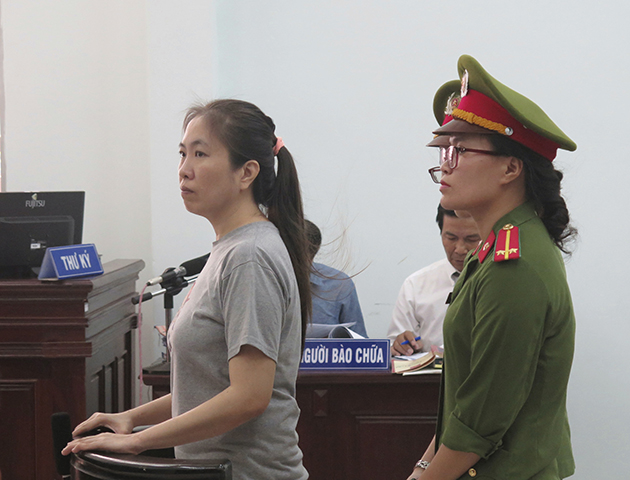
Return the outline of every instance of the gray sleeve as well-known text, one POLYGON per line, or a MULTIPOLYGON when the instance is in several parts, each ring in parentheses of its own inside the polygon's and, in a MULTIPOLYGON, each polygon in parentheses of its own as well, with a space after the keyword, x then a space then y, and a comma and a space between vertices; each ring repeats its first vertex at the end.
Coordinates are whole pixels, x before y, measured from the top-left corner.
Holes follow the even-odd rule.
POLYGON ((228 360, 238 354, 242 346, 246 344, 255 347, 268 357, 277 362, 282 327, 286 310, 286 304, 284 292, 275 273, 271 268, 262 265, 255 261, 248 261, 234 268, 229 275, 222 280, 222 296, 228 360))

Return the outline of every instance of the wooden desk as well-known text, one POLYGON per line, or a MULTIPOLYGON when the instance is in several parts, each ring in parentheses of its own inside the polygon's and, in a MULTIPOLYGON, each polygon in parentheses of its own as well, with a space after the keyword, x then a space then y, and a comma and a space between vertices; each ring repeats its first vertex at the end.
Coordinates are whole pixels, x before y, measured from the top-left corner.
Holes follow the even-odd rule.
POLYGON ((55 412, 69 412, 73 426, 95 411, 118 412, 132 407, 134 370, 132 329, 136 328, 135 308, 131 302, 139 272, 145 265, 141 260, 117 260, 103 264, 105 273, 95 278, 42 283, 36 279, 0 279, 0 440, 0 469, 5 479, 35 480, 59 478, 55 472, 50 416, 55 412))
MULTIPOLYGON (((319 372, 299 372, 296 397, 301 410, 301 414, 297 429, 300 439, 300 446, 304 454, 304 464, 309 472, 311 480, 345 479, 350 480, 405 479, 411 472, 414 464, 423 454, 435 432, 439 391, 440 374, 405 376, 376 372, 355 372, 341 373, 319 372)), ((162 365, 144 373, 144 383, 153 386, 154 399, 169 392, 168 365, 162 365)))

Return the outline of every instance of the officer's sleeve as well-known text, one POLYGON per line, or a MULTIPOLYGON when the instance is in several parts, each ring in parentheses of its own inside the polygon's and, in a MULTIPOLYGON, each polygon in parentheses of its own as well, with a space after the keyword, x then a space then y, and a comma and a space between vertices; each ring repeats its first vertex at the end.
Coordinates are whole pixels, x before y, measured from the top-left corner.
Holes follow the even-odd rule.
POLYGON ((470 373, 457 390, 455 400, 455 409, 445 421, 441 442, 451 449, 475 453, 487 459, 501 444, 501 439, 516 417, 528 396, 535 375, 539 353, 544 339, 546 312, 549 304, 547 291, 541 279, 523 260, 497 263, 480 277, 473 296, 473 326, 471 335, 470 373))

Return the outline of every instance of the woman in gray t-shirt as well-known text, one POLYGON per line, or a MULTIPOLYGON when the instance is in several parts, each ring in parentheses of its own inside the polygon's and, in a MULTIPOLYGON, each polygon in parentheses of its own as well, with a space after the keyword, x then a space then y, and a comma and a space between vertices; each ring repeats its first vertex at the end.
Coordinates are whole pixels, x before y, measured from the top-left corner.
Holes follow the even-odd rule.
POLYGON ((206 105, 193 106, 186 115, 180 153, 179 178, 182 198, 188 211, 203 216, 211 222, 217 237, 208 261, 172 323, 168 337, 172 361, 171 394, 120 414, 96 413, 76 428, 73 434, 78 436, 99 426, 107 426, 115 432, 80 438, 69 443, 62 453, 95 450, 134 453, 156 448, 175 447, 177 458, 228 459, 232 461, 235 478, 307 479, 295 429, 299 414, 294 392, 306 322, 311 312, 309 269, 299 184, 292 156, 275 134, 273 121, 251 103, 235 100, 219 100, 206 105), (130 433, 138 425, 154 425, 138 433, 130 433))

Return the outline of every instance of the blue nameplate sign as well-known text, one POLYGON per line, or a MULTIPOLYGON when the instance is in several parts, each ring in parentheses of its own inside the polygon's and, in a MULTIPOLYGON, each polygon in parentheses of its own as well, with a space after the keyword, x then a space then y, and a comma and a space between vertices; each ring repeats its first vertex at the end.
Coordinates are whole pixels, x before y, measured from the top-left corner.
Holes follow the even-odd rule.
POLYGON ((390 339, 327 339, 306 339, 300 369, 309 370, 390 370, 390 339))
POLYGON ((59 247, 55 247, 47 248, 41 267, 38 279, 43 280, 58 280, 70 278, 99 275, 103 273, 103 268, 95 246, 92 244, 84 244, 59 247))

